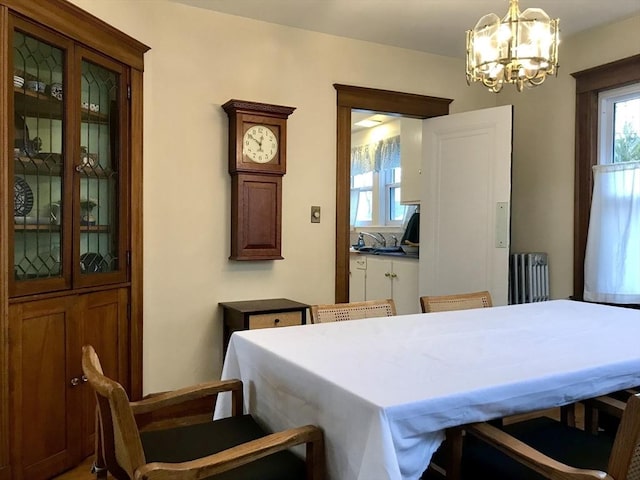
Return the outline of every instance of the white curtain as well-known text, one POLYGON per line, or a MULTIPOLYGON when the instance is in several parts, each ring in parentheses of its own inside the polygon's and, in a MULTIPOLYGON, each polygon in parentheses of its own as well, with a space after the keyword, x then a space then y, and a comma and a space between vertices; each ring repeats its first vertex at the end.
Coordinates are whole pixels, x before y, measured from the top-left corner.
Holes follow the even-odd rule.
POLYGON ((640 162, 626 162, 616 164, 598 165, 594 167, 594 187, 585 259, 585 274, 584 299, 590 301, 625 304, 640 303, 640 162))

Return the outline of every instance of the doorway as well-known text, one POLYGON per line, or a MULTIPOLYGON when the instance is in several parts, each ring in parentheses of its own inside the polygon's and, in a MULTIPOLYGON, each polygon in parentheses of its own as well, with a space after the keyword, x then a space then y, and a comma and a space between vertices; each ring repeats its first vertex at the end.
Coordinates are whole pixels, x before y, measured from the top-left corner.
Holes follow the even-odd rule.
POLYGON ((449 104, 454 100, 450 99, 362 87, 334 84, 337 94, 337 159, 336 182, 336 237, 335 250, 336 254, 335 277, 335 303, 349 302, 349 255, 350 201, 351 145, 351 109, 356 109, 422 119, 445 115, 449 114, 449 104))

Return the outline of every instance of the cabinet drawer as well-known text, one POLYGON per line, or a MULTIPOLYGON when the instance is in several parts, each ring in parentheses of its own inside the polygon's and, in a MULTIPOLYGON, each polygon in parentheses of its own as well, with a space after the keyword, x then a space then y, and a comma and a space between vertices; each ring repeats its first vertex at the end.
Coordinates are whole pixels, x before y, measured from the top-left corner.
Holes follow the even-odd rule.
POLYGON ((274 327, 283 326, 302 325, 302 313, 298 311, 296 312, 288 312, 272 313, 252 315, 249 318, 249 329, 269 328, 274 327))

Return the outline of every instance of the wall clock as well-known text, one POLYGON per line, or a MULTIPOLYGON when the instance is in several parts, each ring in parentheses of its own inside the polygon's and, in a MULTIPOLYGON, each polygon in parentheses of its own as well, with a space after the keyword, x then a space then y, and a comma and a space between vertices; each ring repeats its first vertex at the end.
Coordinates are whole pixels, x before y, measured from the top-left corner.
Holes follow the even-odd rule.
POLYGON ((290 107, 231 99, 222 106, 229 118, 229 171, 232 180, 231 213, 231 254, 229 258, 233 260, 268 260, 281 259, 281 229, 282 177, 286 172, 286 129, 288 117, 296 108, 290 107))

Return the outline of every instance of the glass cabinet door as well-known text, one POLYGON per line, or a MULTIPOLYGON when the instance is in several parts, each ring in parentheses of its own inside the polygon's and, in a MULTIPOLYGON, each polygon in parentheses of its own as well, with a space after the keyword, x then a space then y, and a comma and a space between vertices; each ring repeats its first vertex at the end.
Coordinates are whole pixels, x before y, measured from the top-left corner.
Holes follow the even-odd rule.
POLYGON ((65 247, 71 233, 70 229, 64 227, 64 195, 69 176, 65 177, 65 149, 68 124, 65 108, 66 81, 68 73, 68 52, 71 47, 66 40, 35 29, 32 33, 15 28, 12 39, 13 87, 10 102, 13 107, 13 139, 12 145, 14 194, 13 210, 10 214, 13 237, 12 246, 14 273, 12 293, 19 294, 68 288, 70 284, 69 259, 71 249, 65 247))
POLYGON ((128 222, 128 183, 126 133, 128 126, 127 71, 123 65, 73 44, 70 40, 56 36, 19 19, 13 19, 12 54, 14 92, 9 100, 14 116, 12 133, 14 198, 10 220, 10 251, 14 273, 10 286, 12 296, 123 282, 127 280, 128 222))
POLYGON ((80 106, 79 141, 76 146, 79 154, 75 170, 77 175, 76 192, 76 216, 78 240, 74 257, 78 258, 73 283, 88 285, 110 281, 124 280, 126 272, 126 245, 122 239, 126 229, 126 220, 121 207, 126 200, 125 175, 125 151, 121 147, 124 135, 126 96, 126 83, 125 74, 120 65, 86 51, 80 51, 80 106))

